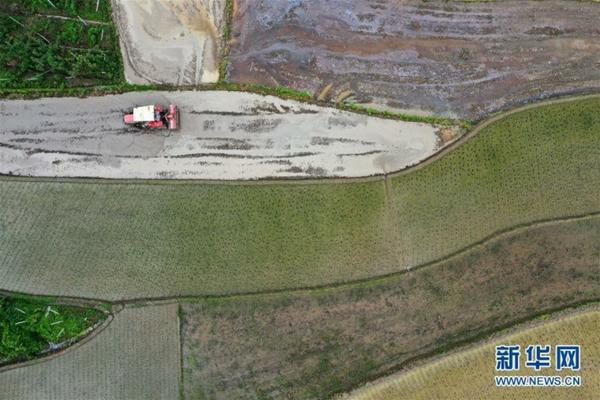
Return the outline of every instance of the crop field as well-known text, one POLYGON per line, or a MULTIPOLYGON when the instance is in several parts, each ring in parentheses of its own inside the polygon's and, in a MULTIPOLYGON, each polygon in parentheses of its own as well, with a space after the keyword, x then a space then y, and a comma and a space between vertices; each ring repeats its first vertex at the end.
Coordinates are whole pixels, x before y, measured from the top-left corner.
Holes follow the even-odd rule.
POLYGON ((529 220, 538 220, 600 211, 600 101, 596 99, 533 109, 504 118, 484 129, 479 136, 457 148, 441 160, 417 171, 392 179, 391 185, 397 218, 395 223, 402 231, 404 260, 401 265, 418 265, 472 243, 503 226, 514 226, 529 220))
POLYGON ((353 285, 301 292, 190 301, 182 304, 183 389, 186 399, 245 399, 268 398, 324 399, 394 370, 415 359, 446 350, 463 341, 471 341, 505 326, 547 311, 600 298, 598 267, 600 220, 598 216, 565 222, 551 223, 505 235, 453 258, 400 275, 353 285))
POLYGON ((77 87, 120 83, 123 79, 122 66, 117 34, 111 18, 110 0, 54 0, 50 3, 46 0, 1 0, 0 5, 0 88, 26 88, 77 87))
POLYGON ((429 165, 389 179, 358 182, 320 182, 241 184, 150 182, 59 181, 6 178, 0 179, 0 289, 36 294, 93 297, 109 300, 180 295, 226 294, 305 287, 350 281, 402 271, 447 256, 499 231, 540 220, 593 213, 600 210, 600 98, 594 97, 533 108, 508 116, 483 129, 478 135, 429 165))
POLYGON ((179 356, 179 332, 177 312, 177 305, 160 305, 123 309, 108 326, 94 338, 78 347, 71 348, 59 356, 36 364, 6 371, 0 373, 0 400, 24 400, 39 399, 50 400, 113 399, 142 400, 170 400, 177 399, 179 395, 180 367, 179 356))
MULTIPOLYGON (((472 399, 507 400, 517 398, 521 400, 568 400, 572 399, 591 400, 596 398, 600 387, 600 362, 600 341, 598 335, 598 327, 600 323, 600 310, 596 308, 552 321, 503 337, 499 337, 485 344, 446 357, 408 372, 384 379, 380 382, 359 390, 344 399, 351 400, 396 400, 400 399, 423 400, 442 398, 450 400, 455 399, 472 399), (575 388, 495 388, 494 375, 495 346, 502 344, 520 344, 522 349, 531 344, 566 344, 569 343, 581 344, 583 367, 579 373, 582 378, 582 386, 575 388)), ((547 373, 543 369, 541 375, 571 375, 571 371, 554 372, 547 373)))

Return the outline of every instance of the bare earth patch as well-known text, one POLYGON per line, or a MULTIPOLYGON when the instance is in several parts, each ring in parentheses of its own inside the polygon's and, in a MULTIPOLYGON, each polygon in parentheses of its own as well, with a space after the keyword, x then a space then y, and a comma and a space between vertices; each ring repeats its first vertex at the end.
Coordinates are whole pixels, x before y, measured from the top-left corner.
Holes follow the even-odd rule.
POLYGON ((448 135, 428 124, 382 119, 270 97, 244 93, 210 91, 206 92, 144 92, 84 99, 46 99, 30 101, 0 101, 0 116, 4 120, 0 130, 0 173, 27 176, 66 177, 209 179, 238 179, 328 177, 354 177, 388 173, 415 164, 433 154, 448 143, 448 135), (142 131, 123 125, 122 115, 130 106, 157 103, 177 103, 181 116, 181 129, 177 131, 142 131))
POLYGON ((414 113, 433 113, 472 118, 482 117, 488 113, 514 104, 552 95, 600 88, 600 5, 587 2, 549 0, 540 5, 539 1, 506 1, 470 3, 414 0, 398 1, 350 0, 311 1, 305 0, 236 0, 232 37, 230 78, 236 82, 289 86, 322 94, 333 101, 338 101, 352 91, 357 102, 385 109, 408 110, 414 113))
POLYGON ((218 67, 222 45, 220 36, 223 23, 223 12, 224 0, 113 0, 114 15, 120 34, 126 79, 133 84, 159 83, 179 85, 192 85, 202 83, 216 82, 219 76, 218 67))
POLYGON ((0 373, 0 399, 21 400, 139 400, 170 400, 178 398, 180 377, 179 342, 179 331, 177 311, 177 305, 163 305, 132 308, 126 308, 117 314, 109 326, 90 341, 79 347, 72 348, 56 358, 36 364, 0 373))

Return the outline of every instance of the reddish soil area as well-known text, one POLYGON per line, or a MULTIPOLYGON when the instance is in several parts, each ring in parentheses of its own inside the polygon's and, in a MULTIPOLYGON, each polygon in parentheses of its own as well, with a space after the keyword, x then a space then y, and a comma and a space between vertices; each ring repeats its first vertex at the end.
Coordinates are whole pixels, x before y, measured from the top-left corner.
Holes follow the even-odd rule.
POLYGON ((236 0, 233 25, 229 73, 232 81, 287 86, 319 93, 329 85, 334 84, 326 96, 334 102, 344 91, 353 90, 356 101, 383 108, 440 113, 451 116, 478 118, 496 110, 535 99, 566 93, 600 89, 600 4, 570 1, 544 1, 543 7, 537 1, 510 1, 474 3, 450 3, 438 1, 331 0, 327 1, 289 0, 236 0))

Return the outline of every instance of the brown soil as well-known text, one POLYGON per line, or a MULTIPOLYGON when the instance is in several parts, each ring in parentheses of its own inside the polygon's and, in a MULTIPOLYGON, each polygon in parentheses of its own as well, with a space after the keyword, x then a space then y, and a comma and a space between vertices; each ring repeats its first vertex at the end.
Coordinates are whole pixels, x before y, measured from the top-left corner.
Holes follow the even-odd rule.
POLYGON ((600 88, 600 5, 591 3, 549 0, 541 7, 537 1, 510 1, 475 3, 455 3, 413 0, 390 2, 375 0, 288 1, 236 0, 230 58, 230 78, 236 82, 289 86, 318 93, 331 85, 326 97, 334 99, 341 93, 350 90, 359 102, 386 108, 440 113, 452 116, 479 118, 492 111, 534 99, 560 94, 600 88))
POLYGON ((304 293, 208 300, 182 305, 182 322, 184 390, 187 399, 247 399, 266 398, 289 399, 324 398, 396 369, 412 359, 462 341, 476 338, 481 334, 545 311, 599 298, 600 288, 598 269, 600 219, 595 217, 575 221, 549 224, 505 236, 444 262, 421 268, 402 275, 369 283, 304 293))

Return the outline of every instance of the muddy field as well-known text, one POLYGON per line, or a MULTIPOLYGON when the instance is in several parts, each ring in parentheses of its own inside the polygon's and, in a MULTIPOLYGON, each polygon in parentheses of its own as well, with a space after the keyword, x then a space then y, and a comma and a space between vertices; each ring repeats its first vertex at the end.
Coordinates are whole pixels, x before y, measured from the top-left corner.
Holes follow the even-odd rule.
POLYGON ((172 178, 239 179, 325 177, 340 176, 355 177, 391 172, 419 162, 437 151, 444 145, 435 127, 427 124, 380 119, 342 111, 252 94, 228 92, 144 92, 84 99, 46 99, 31 101, 0 101, 0 116, 3 121, 0 131, 0 173, 27 176, 129 178, 172 178), (174 102, 180 107, 181 129, 176 131, 142 131, 125 126, 121 119, 130 106, 174 102))
POLYGON ((149 399, 162 400, 178 399, 180 377, 179 332, 176 304, 130 308, 126 308, 117 314, 108 327, 88 342, 80 346, 71 348, 57 357, 28 366, 0 373, 0 400, 7 400, 145 400, 149 399))
POLYGON ((224 0, 112 0, 115 21, 119 30, 126 77, 128 82, 141 84, 152 83, 159 83, 179 85, 191 85, 218 81, 219 76, 218 65, 222 46, 221 33, 223 22, 223 15, 224 0))
POLYGON ((538 1, 508 1, 477 3, 452 3, 437 1, 332 0, 328 1, 288 0, 236 0, 233 29, 230 76, 233 81, 283 85, 319 93, 325 91, 325 97, 338 101, 354 91, 356 101, 378 107, 473 118, 513 104, 556 94, 600 88, 600 4, 571 1, 543 1, 543 8, 538 1))

